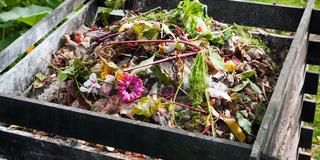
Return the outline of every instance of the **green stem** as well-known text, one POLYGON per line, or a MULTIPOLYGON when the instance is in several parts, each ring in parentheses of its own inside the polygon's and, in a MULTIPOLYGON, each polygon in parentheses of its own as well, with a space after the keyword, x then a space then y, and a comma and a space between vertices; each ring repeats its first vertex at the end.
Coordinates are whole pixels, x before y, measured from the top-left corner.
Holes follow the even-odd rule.
POLYGON ((57 70, 61 72, 62 72, 64 71, 59 68, 55 66, 50 62, 46 60, 41 57, 41 59, 50 65, 57 70))
POLYGON ((178 86, 173 99, 173 102, 177 101, 176 100, 177 95, 183 83, 183 81, 182 79, 178 86))
POLYGON ((209 120, 211 125, 212 135, 214 137, 216 136, 215 125, 214 125, 215 123, 213 119, 213 118, 212 114, 213 115, 217 117, 219 117, 219 113, 210 105, 210 99, 207 91, 205 91, 205 95, 208 107, 209 116, 209 120))
POLYGON ((137 19, 143 16, 146 16, 151 13, 157 10, 161 9, 161 7, 157 7, 155 8, 150 10, 146 12, 140 14, 140 15, 132 17, 133 18, 129 18, 127 22, 129 22, 137 19))
POLYGON ((3 29, 2 40, 6 39, 5 38, 5 32, 6 32, 4 27, 3 29))

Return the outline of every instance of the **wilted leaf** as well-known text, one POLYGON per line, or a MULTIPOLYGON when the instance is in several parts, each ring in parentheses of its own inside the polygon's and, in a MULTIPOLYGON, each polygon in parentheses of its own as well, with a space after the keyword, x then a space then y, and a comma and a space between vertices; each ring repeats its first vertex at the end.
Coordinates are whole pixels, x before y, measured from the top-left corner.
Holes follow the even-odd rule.
POLYGON ((250 82, 250 86, 252 89, 254 91, 259 94, 263 93, 262 92, 260 88, 254 83, 251 81, 250 82))
POLYGON ((233 88, 229 89, 233 92, 238 92, 244 89, 250 82, 247 78, 245 81, 244 79, 244 81, 233 88))
POLYGON ((251 105, 257 116, 256 117, 254 121, 256 121, 254 122, 260 125, 263 119, 266 109, 265 105, 261 103, 252 103, 251 105))
POLYGON ((142 98, 138 100, 138 104, 137 105, 133 107, 132 112, 133 114, 140 115, 144 116, 149 117, 153 116, 158 109, 160 108, 161 104, 160 100, 159 99, 155 100, 152 100, 151 97, 142 97, 142 98))
POLYGON ((243 114, 239 112, 237 112, 236 117, 237 115, 237 120, 239 124, 241 127, 242 128, 249 134, 252 135, 252 131, 251 130, 252 124, 249 120, 245 118, 243 114))
POLYGON ((162 70, 161 69, 159 66, 153 66, 151 69, 154 75, 156 76, 160 83, 165 84, 170 84, 168 83, 172 82, 172 80, 169 76, 168 74, 167 74, 162 70))
POLYGON ((161 30, 158 28, 153 27, 151 23, 143 22, 145 23, 140 23, 134 24, 133 29, 136 35, 137 35, 137 39, 140 40, 151 40, 158 39, 159 35, 159 34, 161 30))
POLYGON ((47 76, 41 73, 37 73, 35 76, 38 80, 43 81, 47 78, 47 76))
POLYGON ((225 71, 226 71, 226 67, 223 61, 223 60, 219 54, 211 49, 208 51, 210 51, 209 54, 209 60, 220 69, 224 70, 225 71))
MULTIPOLYGON (((142 66, 146 64, 152 63, 154 61, 155 55, 155 53, 153 56, 143 61, 138 65, 136 66, 142 66)), ((145 66, 147 67, 143 67, 136 69, 132 70, 131 73, 132 74, 137 74, 141 72, 146 70, 147 69, 151 67, 152 66, 145 66)))
POLYGON ((162 28, 163 32, 169 35, 170 35, 175 39, 176 39, 175 35, 173 33, 166 24, 162 23, 162 28))
POLYGON ((242 73, 237 75, 237 77, 238 77, 243 80, 244 79, 249 78, 255 75, 256 75, 256 71, 254 70, 247 70, 249 71, 242 72, 242 73))
POLYGON ((242 130, 236 120, 232 118, 223 118, 222 120, 226 123, 231 131, 240 142, 244 142, 246 138, 242 130))

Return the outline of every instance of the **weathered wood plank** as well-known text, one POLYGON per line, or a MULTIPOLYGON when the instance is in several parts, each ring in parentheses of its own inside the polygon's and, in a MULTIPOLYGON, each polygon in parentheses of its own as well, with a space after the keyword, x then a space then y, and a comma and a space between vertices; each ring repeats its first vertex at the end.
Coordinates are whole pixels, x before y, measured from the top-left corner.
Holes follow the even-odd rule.
POLYGON ((303 126, 305 127, 301 127, 301 132, 300 136, 299 147, 307 149, 311 149, 312 147, 312 140, 313 132, 313 128, 311 127, 303 126))
POLYGON ((306 74, 305 81, 303 89, 303 92, 308 94, 317 95, 318 87, 319 77, 319 73, 317 72, 311 71, 307 71, 306 74))
POLYGON ((13 62, 29 48, 43 37, 52 29, 64 19, 68 14, 72 12, 74 8, 75 8, 85 1, 86 0, 66 0, 46 17, 26 32, 12 43, 0 53, 0 72, 1 72, 13 62))
POLYGON ((34 75, 39 72, 43 72, 47 69, 49 65, 47 62, 50 62, 52 57, 52 53, 58 48, 60 44, 60 40, 63 34, 70 32, 79 28, 84 24, 87 25, 91 25, 96 15, 97 9, 96 1, 91 1, 75 14, 71 17, 61 26, 44 41, 29 54, 23 59, 13 68, 1 76, 0 77, 0 93, 8 95, 21 95, 26 88, 31 84, 34 79, 34 75))
MULTIPOLYGON (((307 34, 310 22, 311 15, 314 1, 310 0, 308 4, 304 14, 301 20, 297 31, 294 38, 287 57, 285 61, 277 83, 264 118, 260 128, 255 142, 253 148, 251 155, 251 159, 259 159, 262 151, 269 155, 273 155, 274 151, 278 151, 279 147, 270 147, 276 145, 276 140, 280 140, 282 141, 285 139, 278 139, 279 123, 286 124, 281 119, 281 117, 285 117, 289 115, 282 115, 283 110, 284 108, 289 109, 284 106, 285 102, 296 97, 301 97, 301 95, 295 95, 300 94, 302 87, 301 82, 298 78, 302 76, 295 73, 304 73, 305 66, 303 66, 305 59, 306 55, 308 34, 307 34), (305 51, 300 49, 303 48, 305 51), (304 45, 303 47, 300 46, 304 45)), ((298 99, 296 102, 289 102, 295 108, 299 101, 298 99)), ((291 125, 296 126, 294 120, 291 125)), ((296 133, 294 129, 291 133, 296 133)), ((297 111, 299 114, 300 117, 299 111, 297 111)))
POLYGON ((79 160, 88 160, 86 159, 95 160, 113 160, 120 159, 110 155, 103 155, 91 150, 86 150, 83 148, 79 148, 71 147, 53 140, 52 138, 40 139, 33 134, 21 131, 13 130, 4 127, 0 127, 0 154, 6 155, 7 158, 14 159, 35 159, 58 160, 70 159, 79 160))
MULTIPOLYGON (((275 29, 289 31, 296 31, 304 11, 304 9, 299 7, 293 7, 289 6, 260 3, 246 2, 234 0, 199 0, 203 3, 208 5, 208 14, 217 20, 227 23, 236 23, 241 25, 245 25, 258 27, 275 29)), ((180 0, 165 0, 167 1, 159 0, 135 0, 135 5, 132 9, 149 9, 154 8, 160 6, 168 9, 176 7, 180 0)), ((320 10, 314 10, 312 16, 311 33, 320 34, 320 30, 318 26, 320 26, 320 10)))
POLYGON ((1 95, 0 98, 0 121, 10 124, 15 124, 44 131, 63 136, 76 138, 95 143, 111 146, 120 149, 127 150, 167 159, 245 159, 249 158, 251 149, 250 145, 217 138, 214 139, 210 137, 198 135, 184 131, 133 120, 88 111, 50 103, 46 102, 40 102, 36 100, 20 97, 9 97, 1 95))
POLYGON ((316 109, 316 100, 304 99, 303 104, 303 106, 301 114, 301 121, 312 123, 314 122, 315 113, 316 109))

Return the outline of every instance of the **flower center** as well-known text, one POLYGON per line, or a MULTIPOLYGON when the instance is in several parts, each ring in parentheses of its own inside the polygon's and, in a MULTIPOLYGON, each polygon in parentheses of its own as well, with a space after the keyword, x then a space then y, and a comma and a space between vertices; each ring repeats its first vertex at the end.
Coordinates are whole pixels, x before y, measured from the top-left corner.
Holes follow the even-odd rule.
POLYGON ((131 83, 126 89, 127 92, 129 93, 133 92, 134 88, 134 87, 131 83))

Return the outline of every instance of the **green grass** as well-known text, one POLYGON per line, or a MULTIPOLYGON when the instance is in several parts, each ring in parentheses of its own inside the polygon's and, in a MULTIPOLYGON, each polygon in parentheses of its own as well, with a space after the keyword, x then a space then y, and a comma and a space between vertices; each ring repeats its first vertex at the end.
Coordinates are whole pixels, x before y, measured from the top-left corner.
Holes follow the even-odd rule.
MULTIPOLYGON (((254 1, 268 3, 274 3, 287 5, 300 6, 304 6, 305 4, 306 3, 302 3, 301 0, 247 0, 250 1, 254 1)), ((320 8, 320 0, 315 0, 315 6, 316 8, 320 8)))

